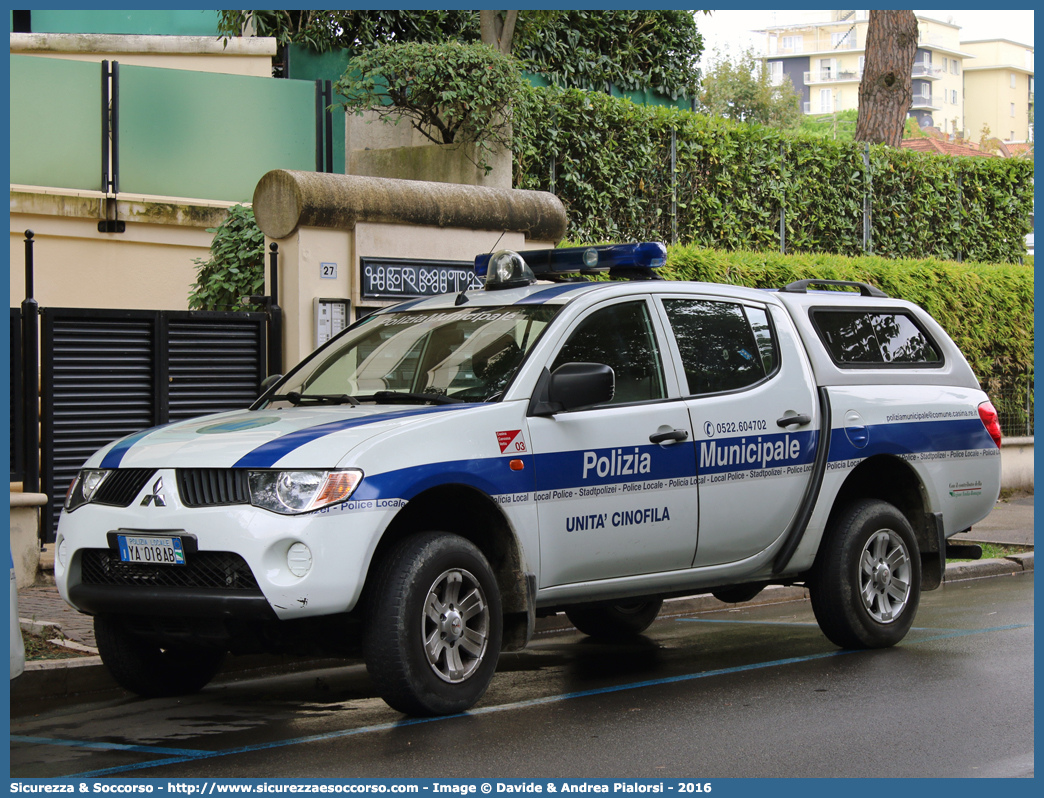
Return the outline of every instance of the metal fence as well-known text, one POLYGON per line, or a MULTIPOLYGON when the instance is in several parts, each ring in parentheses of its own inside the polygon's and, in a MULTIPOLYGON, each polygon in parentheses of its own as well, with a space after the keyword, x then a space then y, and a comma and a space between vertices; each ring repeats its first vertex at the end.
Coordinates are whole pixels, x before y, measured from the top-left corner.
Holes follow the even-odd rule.
POLYGON ((1034 436, 1034 383, 1033 374, 1025 376, 1016 390, 1009 390, 992 395, 991 400, 998 412, 1003 434, 1007 437, 1034 436))

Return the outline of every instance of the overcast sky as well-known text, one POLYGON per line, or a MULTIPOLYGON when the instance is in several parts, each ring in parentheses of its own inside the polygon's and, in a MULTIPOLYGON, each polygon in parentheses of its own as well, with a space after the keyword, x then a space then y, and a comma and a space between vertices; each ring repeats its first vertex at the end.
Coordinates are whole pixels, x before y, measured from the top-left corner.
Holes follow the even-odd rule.
MULTIPOLYGON (((704 38, 706 52, 709 57, 716 48, 727 48, 735 55, 749 45, 761 52, 764 38, 750 32, 751 28, 764 27, 774 24, 787 24, 796 12, 787 10, 773 11, 725 10, 712 12, 709 16, 697 12, 697 26, 704 38)), ((995 38, 1005 38, 1024 44, 1034 46, 1034 12, 1030 10, 915 10, 914 14, 946 22, 951 20, 961 27, 960 38, 969 40, 995 38)))

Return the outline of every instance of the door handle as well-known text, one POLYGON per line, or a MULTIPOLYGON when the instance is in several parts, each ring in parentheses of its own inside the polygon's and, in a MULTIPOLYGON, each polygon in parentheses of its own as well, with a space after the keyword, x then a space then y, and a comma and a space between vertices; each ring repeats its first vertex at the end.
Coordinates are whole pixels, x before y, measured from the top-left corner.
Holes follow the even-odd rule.
POLYGON ((777 420, 776 424, 780 427, 785 427, 793 425, 797 425, 801 426, 809 424, 812 420, 810 416, 806 414, 796 414, 794 415, 785 416, 777 420))
POLYGON ((650 443, 658 444, 668 442, 680 442, 686 440, 688 436, 688 431, 683 429, 675 429, 668 431, 655 433, 649 436, 650 443))

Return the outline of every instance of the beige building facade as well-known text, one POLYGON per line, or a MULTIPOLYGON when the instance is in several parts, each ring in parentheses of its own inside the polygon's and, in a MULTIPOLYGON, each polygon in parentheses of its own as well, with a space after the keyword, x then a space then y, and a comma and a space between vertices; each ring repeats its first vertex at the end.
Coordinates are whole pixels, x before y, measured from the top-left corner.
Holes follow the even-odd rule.
MULTIPOLYGON (((816 116, 858 109, 859 86, 864 68, 866 35, 869 22, 869 11, 827 11, 794 12, 791 23, 770 26, 758 30, 765 35, 763 60, 774 82, 778 84, 788 78, 801 97, 804 113, 816 116)), ((914 99, 910 112, 922 127, 933 126, 946 133, 961 132, 965 129, 964 67, 970 54, 964 51, 960 42, 960 28, 954 24, 918 16, 918 48, 911 74, 914 99)))
POLYGON ((1005 39, 963 41, 962 46, 974 57, 965 70, 966 118, 970 136, 975 140, 982 134, 984 127, 989 129, 991 136, 1007 142, 1025 142, 1033 140, 1031 113, 1034 101, 1034 47, 1005 39))

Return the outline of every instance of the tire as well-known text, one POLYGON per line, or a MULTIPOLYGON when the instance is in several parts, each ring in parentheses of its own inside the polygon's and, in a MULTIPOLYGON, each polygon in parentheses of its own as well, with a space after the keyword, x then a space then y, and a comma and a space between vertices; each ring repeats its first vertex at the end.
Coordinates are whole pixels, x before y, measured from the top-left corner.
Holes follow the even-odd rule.
POLYGON ((814 614, 821 629, 832 642, 843 648, 880 648, 892 646, 902 640, 912 625, 919 602, 921 578, 921 563, 916 539, 908 520, 893 505, 877 500, 860 500, 844 509, 824 540, 814 566, 813 576, 808 585, 814 614))
POLYGON ((225 651, 193 646, 164 647, 132 634, 116 616, 98 615, 94 620, 95 637, 100 656, 116 682, 123 688, 146 698, 182 696, 197 692, 209 683, 220 668, 225 655, 225 651))
POLYGON ((500 595, 493 572, 481 551, 464 538, 451 534, 434 532, 413 536, 397 544, 377 567, 368 600, 367 620, 363 640, 366 667, 381 697, 394 709, 410 715, 443 715, 464 712, 482 699, 493 677, 499 656, 503 625, 500 595))
POLYGON ((639 635, 647 629, 656 618, 663 603, 661 599, 643 599, 636 601, 601 604, 576 605, 567 608, 565 612, 568 618, 579 631, 589 636, 609 641, 622 640, 639 635))

